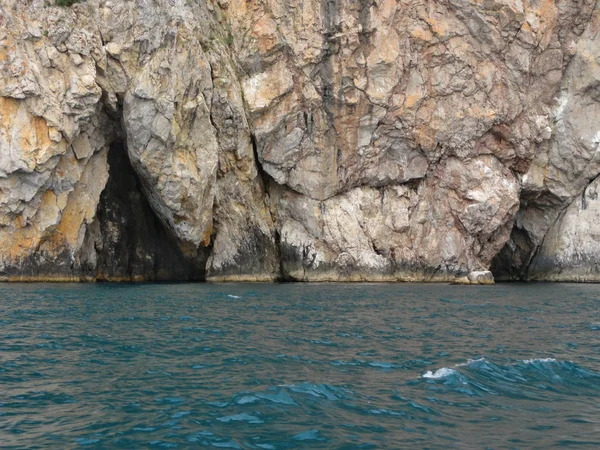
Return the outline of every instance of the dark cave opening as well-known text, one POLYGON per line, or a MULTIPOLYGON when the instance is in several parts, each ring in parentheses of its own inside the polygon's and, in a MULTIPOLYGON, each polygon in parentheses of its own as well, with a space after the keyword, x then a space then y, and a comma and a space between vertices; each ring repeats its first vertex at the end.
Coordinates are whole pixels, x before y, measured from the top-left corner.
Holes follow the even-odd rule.
POLYGON ((494 277, 495 281, 525 281, 527 277, 526 271, 527 267, 527 262, 522 260, 522 253, 530 254, 532 250, 528 237, 522 231, 515 227, 512 231, 510 239, 492 261, 490 269, 494 277))
POLYGON ((95 248, 97 256, 96 281, 205 281, 206 252, 196 257, 191 257, 182 251, 176 239, 160 220, 152 209, 145 195, 140 181, 130 161, 124 143, 117 142, 112 144, 108 154, 109 178, 101 197, 97 211, 95 248))

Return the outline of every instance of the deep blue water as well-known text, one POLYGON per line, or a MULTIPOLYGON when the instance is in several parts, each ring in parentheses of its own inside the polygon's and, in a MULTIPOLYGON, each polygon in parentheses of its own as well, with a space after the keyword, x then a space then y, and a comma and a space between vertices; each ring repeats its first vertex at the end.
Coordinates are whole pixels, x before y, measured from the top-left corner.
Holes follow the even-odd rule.
POLYGON ((127 448, 329 449, 506 448, 600 448, 600 285, 508 284, 486 287, 396 284, 311 284, 19 285, 0 285, 0 448, 127 448))

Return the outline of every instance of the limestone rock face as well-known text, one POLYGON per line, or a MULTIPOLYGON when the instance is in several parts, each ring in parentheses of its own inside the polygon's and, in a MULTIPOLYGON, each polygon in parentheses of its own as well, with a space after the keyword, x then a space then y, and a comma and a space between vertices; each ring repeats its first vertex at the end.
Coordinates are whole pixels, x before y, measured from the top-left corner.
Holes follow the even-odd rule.
POLYGON ((381 188, 359 187, 324 201, 317 201, 285 188, 275 188, 272 192, 281 235, 282 265, 285 277, 297 280, 331 281, 336 279, 403 281, 451 281, 474 270, 485 270, 508 237, 511 230, 506 218, 515 214, 518 207, 518 184, 507 169, 495 157, 485 156, 466 163, 456 158, 449 158, 427 180, 414 187, 398 185, 381 188))
POLYGON ((35 7, 25 2, 7 1, 0 8, 0 272, 5 276, 18 279, 36 279, 41 272, 44 278, 67 280, 79 278, 82 262, 81 258, 87 229, 94 220, 98 201, 108 178, 106 132, 111 133, 111 125, 99 105, 102 91, 95 81, 97 72, 94 57, 101 45, 99 34, 87 31, 94 28, 93 22, 84 17, 76 28, 73 14, 68 11, 40 16, 39 12, 44 10, 41 4, 35 7))
MULTIPOLYGON (((600 54, 600 38, 598 31, 600 24, 600 10, 596 5, 584 32, 573 47, 574 54, 565 73, 550 116, 552 135, 550 139, 539 144, 536 149, 536 154, 528 172, 522 178, 521 205, 509 243, 494 262, 497 276, 503 279, 527 279, 533 276, 537 279, 544 279, 540 267, 546 267, 547 259, 553 257, 548 254, 539 256, 544 262, 536 260, 540 246, 544 245, 543 254, 551 251, 544 242, 550 229, 560 227, 558 222, 565 208, 569 207, 567 215, 575 214, 574 209, 568 206, 585 197, 585 189, 600 173, 600 154, 597 149, 600 142, 600 129, 597 118, 600 114, 600 99, 596 94, 600 72, 596 57, 600 54)), ((588 234, 593 235, 599 225, 589 222, 588 234)), ((554 271, 551 279, 560 280, 561 275, 554 271)), ((565 275, 565 282, 572 279, 569 275, 565 275)))
POLYGON ((600 186, 600 180, 596 179, 585 190, 582 195, 577 197, 554 224, 546 235, 542 245, 533 261, 528 273, 529 279, 538 280, 584 282, 597 282, 600 278, 600 229, 598 224, 600 220, 600 201, 598 197, 600 186))
POLYGON ((53 0, 3 0, 0 6, 0 278, 8 280, 149 280, 451 281, 479 284, 493 283, 489 270, 501 278, 595 279, 590 265, 595 255, 594 180, 600 172, 599 144, 600 8, 593 0, 450 0, 436 3, 423 0, 337 1, 85 0, 68 7, 52 6, 53 0))
POLYGON ((245 73, 243 88, 255 129, 260 161, 274 180, 316 200, 324 200, 358 185, 385 186, 424 178, 439 161, 454 156, 468 160, 484 154, 493 154, 515 172, 525 172, 534 154, 534 142, 549 138, 549 110, 581 22, 589 16, 590 7, 580 2, 559 6, 554 2, 468 1, 429 2, 388 0, 371 2, 305 0, 298 5, 278 0, 261 2, 243 1, 226 9, 245 73))
POLYGON ((245 115, 237 67, 226 44, 226 34, 215 18, 212 3, 162 0, 151 2, 88 0, 70 8, 54 7, 43 1, 7 0, 0 5, 0 273, 5 279, 80 280, 202 279, 230 273, 235 265, 237 278, 272 280, 278 276, 279 264, 272 220, 254 158, 250 128, 245 115), (133 174, 108 164, 109 145, 115 144, 110 152, 127 152, 128 158, 112 156, 113 165, 131 164, 133 174), (121 191, 130 188, 129 198, 121 191), (212 247, 220 251, 211 255, 212 247))
POLYGON ((222 9, 233 31, 233 42, 245 72, 242 85, 256 136, 259 161, 277 186, 274 198, 283 186, 301 196, 290 193, 274 207, 281 237, 283 276, 295 279, 395 279, 446 280, 486 268, 506 242, 517 213, 522 178, 539 149, 552 138, 556 97, 566 69, 590 20, 593 2, 528 2, 494 1, 405 2, 392 0, 371 3, 306 0, 299 5, 273 0, 262 2, 242 1, 222 9), (390 203, 382 207, 383 214, 405 215, 406 230, 391 230, 380 225, 383 220, 370 204, 366 215, 364 203, 380 202, 391 187, 412 191, 408 208, 390 203), (298 204, 313 205, 301 215, 298 204), (373 197, 373 187, 383 193, 373 197), (339 236, 328 230, 339 229, 339 236))

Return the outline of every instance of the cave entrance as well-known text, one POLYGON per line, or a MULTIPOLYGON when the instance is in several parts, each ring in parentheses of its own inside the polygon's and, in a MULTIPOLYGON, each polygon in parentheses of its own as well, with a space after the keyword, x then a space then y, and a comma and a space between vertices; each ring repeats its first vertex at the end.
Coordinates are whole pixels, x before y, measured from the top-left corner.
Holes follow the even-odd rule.
POLYGON ((182 252, 175 238, 160 220, 152 209, 144 193, 141 183, 130 162, 125 144, 120 141, 111 145, 108 155, 109 173, 107 184, 101 196, 96 216, 97 226, 95 247, 97 256, 96 277, 97 281, 205 281, 205 273, 206 255, 191 257, 182 252))

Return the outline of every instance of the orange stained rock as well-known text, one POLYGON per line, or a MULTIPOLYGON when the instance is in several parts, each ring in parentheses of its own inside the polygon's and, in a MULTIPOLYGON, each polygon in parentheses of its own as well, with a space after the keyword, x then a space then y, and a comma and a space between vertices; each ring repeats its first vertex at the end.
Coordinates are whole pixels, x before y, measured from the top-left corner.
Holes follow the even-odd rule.
POLYGON ((8 59, 8 55, 11 49, 10 49, 6 43, 1 47, 0 48, 0 63, 6 63, 6 62, 8 59))
POLYGON ((554 20, 557 15, 557 9, 555 4, 555 0, 541 0, 539 4, 539 10, 538 14, 545 19, 554 20))
POLYGON ((23 154, 22 156, 29 162, 36 162, 39 156, 43 154, 52 144, 49 135, 49 128, 45 119, 31 115, 26 111, 24 103, 11 98, 0 97, 0 123, 3 129, 0 129, 0 135, 5 135, 8 142, 11 147, 20 149, 23 154))
POLYGON ((546 48, 550 42, 554 33, 558 18, 558 10, 554 0, 539 0, 535 2, 528 2, 529 4, 526 9, 527 15, 527 20, 533 32, 539 34, 538 38, 537 38, 542 49, 546 48), (530 17, 532 13, 535 17, 530 17))
POLYGON ((490 109, 486 108, 481 109, 478 105, 474 105, 469 111, 471 117, 483 118, 487 118, 490 119, 495 117, 496 116, 496 112, 490 109))
POLYGON ((416 39, 420 39, 428 42, 432 40, 433 39, 433 35, 429 29, 426 29, 419 27, 415 28, 411 31, 411 36, 416 39))
POLYGON ((19 107, 19 102, 15 99, 4 97, 0 97, 0 122, 6 129, 10 130, 14 121, 14 117, 15 117, 19 107))
POLYGON ((276 25, 268 16, 264 15, 255 23, 252 33, 252 36, 256 38, 258 42, 258 50, 261 54, 265 54, 273 50, 277 46, 276 25))
POLYGON ((203 239, 202 244, 206 247, 208 247, 210 245, 212 232, 212 223, 205 232, 203 236, 203 239))
POLYGON ((56 232, 52 233, 49 244, 56 250, 65 247, 73 249, 77 249, 81 230, 84 223, 90 223, 95 216, 97 203, 101 192, 108 178, 108 173, 104 166, 106 159, 106 150, 101 153, 95 155, 93 160, 86 166, 74 190, 69 194, 66 206, 63 210, 61 220, 56 228, 56 232))
POLYGON ((47 209, 56 207, 57 199, 57 197, 53 190, 48 190, 43 193, 40 205, 39 210, 45 210, 47 209))
MULTIPOLYGON (((57 250, 66 244, 70 244, 73 247, 75 247, 82 224, 86 213, 77 201, 70 200, 67 205, 55 233, 53 233, 49 242, 52 244, 53 250, 57 250)), ((73 191, 70 196, 75 196, 76 191, 73 191)))
POLYGON ((35 140, 36 140, 39 153, 38 154, 42 153, 42 151, 46 149, 52 145, 49 135, 49 128, 47 123, 45 119, 39 117, 33 116, 31 120, 35 134, 35 140))
POLYGON ((10 260, 15 261, 30 254, 32 250, 39 242, 39 232, 31 226, 22 226, 23 219, 21 215, 16 219, 17 225, 17 229, 6 232, 0 233, 0 243, 1 241, 0 249, 3 254, 8 254, 10 260))
POLYGON ((438 20, 431 16, 427 16, 425 19, 431 28, 432 32, 439 36, 444 37, 448 32, 448 24, 442 20, 438 20))
POLYGON ((423 97, 421 94, 414 94, 406 96, 405 104, 407 108, 411 108, 415 106, 423 97))
POLYGON ((428 151, 435 149, 435 140, 433 136, 431 136, 436 134, 432 129, 426 126, 417 127, 414 131, 415 138, 418 144, 423 150, 428 151))

